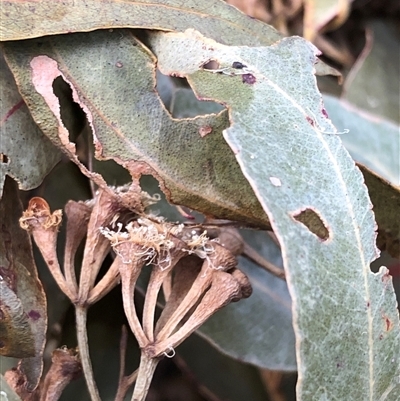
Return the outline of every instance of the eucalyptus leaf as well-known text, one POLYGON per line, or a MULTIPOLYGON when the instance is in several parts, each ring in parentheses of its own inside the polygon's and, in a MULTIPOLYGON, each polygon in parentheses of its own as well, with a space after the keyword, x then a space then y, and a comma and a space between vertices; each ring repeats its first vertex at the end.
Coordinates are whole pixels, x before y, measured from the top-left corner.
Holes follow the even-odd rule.
POLYGON ((369 37, 367 41, 366 47, 347 77, 344 87, 344 98, 356 106, 390 119, 396 123, 400 123, 400 96, 399 98, 400 88, 399 74, 400 68, 400 35, 398 27, 394 21, 373 20, 369 22, 367 26, 369 37))
POLYGON ((133 28, 156 29, 168 31, 183 30, 192 27, 202 32, 211 34, 215 39, 224 43, 253 45, 270 44, 281 39, 282 35, 271 26, 247 16, 234 7, 227 5, 224 1, 206 0, 200 2, 192 0, 183 2, 178 0, 133 0, 100 2, 96 0, 68 0, 61 2, 55 2, 51 0, 26 0, 22 2, 15 0, 3 2, 0 11, 1 29, 1 41, 18 40, 50 35, 115 28, 133 28), (53 15, 49 19, 49 10, 53 15))
POLYGON ((204 115, 214 113, 218 113, 223 110, 223 106, 217 103, 209 101, 202 101, 198 100, 192 90, 188 88, 179 88, 174 91, 172 96, 171 107, 170 106, 171 113, 174 118, 181 118, 196 117, 200 115, 204 115))
POLYGON ((22 206, 19 201, 17 185, 12 179, 7 178, 5 188, 5 195, 0 203, 0 219, 2 223, 2 234, 0 244, 0 285, 1 289, 0 310, 2 318, 0 323, 1 343, 0 353, 3 355, 21 358, 18 369, 22 371, 28 381, 24 385, 30 391, 36 388, 42 373, 43 365, 43 353, 46 337, 47 324, 46 297, 39 280, 33 256, 29 234, 19 226, 19 219, 22 214, 22 206))
POLYGON ((73 89, 75 100, 84 110, 91 126, 95 143, 96 157, 101 160, 113 159, 130 171, 133 177, 143 173, 152 174, 160 181, 160 185, 171 203, 181 204, 196 210, 225 219, 237 220, 260 227, 269 227, 268 220, 253 192, 242 174, 234 156, 220 134, 229 124, 227 111, 196 118, 176 120, 168 113, 155 90, 155 61, 151 53, 136 40, 131 31, 120 31, 111 32, 103 31, 54 37, 21 42, 5 43, 4 48, 7 60, 16 78, 20 91, 30 108, 32 116, 44 133, 74 161, 78 163, 75 148, 60 117, 58 100, 53 93, 53 80, 60 75, 73 89), (201 137, 202 128, 211 129, 212 134, 201 137), (36 62, 39 67, 32 69, 32 62, 36 62), (41 89, 33 83, 37 81, 41 82, 41 89))
POLYGON ((400 257, 400 220, 398 216, 400 208, 400 127, 388 120, 357 108, 346 100, 340 100, 331 96, 325 95, 324 102, 330 117, 337 127, 342 130, 350 130, 346 134, 341 136, 343 143, 361 169, 373 204, 373 208, 378 226, 378 236, 377 240, 379 248, 387 251, 394 257, 400 257))
POLYGON ((5 62, 2 54, 0 54, 0 99, 1 133, 0 151, 2 160, 0 162, 0 198, 2 194, 4 182, 7 175, 15 179, 19 184, 20 189, 27 190, 34 188, 41 184, 43 179, 60 159, 60 153, 43 134, 37 126, 30 115, 29 111, 19 93, 13 77, 5 62))
MULTIPOLYGON (((1 24, 0 37, 2 41, 18 40, 50 35, 115 28, 133 28, 152 29, 168 31, 183 31, 189 28, 194 28, 220 42, 232 45, 246 45, 250 46, 269 45, 279 40, 284 36, 271 26, 247 16, 234 7, 221 0, 204 0, 200 2, 193 0, 183 2, 179 0, 126 0, 122 2, 117 0, 102 1, 92 0, 69 0, 58 2, 51 0, 26 0, 22 2, 18 0, 4 1, 0 9, 0 18, 1 24), (50 12, 52 17, 48 17, 50 12)), ((340 76, 340 72, 320 61, 317 67, 318 74, 340 76)))
POLYGON ((328 95, 324 95, 324 102, 328 113, 334 124, 342 131, 347 130, 349 131, 341 137, 344 145, 356 162, 364 165, 389 182, 393 185, 400 186, 400 127, 389 120, 359 108, 344 99, 339 99, 328 95))
POLYGON ((311 44, 300 38, 288 38, 272 46, 262 48, 230 47, 219 44, 189 29, 185 34, 159 33, 152 36, 152 46, 158 58, 158 65, 162 73, 186 76, 198 97, 215 100, 227 105, 230 115, 231 126, 224 131, 224 137, 234 152, 243 172, 268 215, 281 246, 288 284, 293 303, 293 324, 296 337, 296 353, 299 378, 297 386, 297 400, 329 400, 333 399, 362 400, 397 400, 400 396, 400 328, 395 295, 388 271, 383 266, 377 274, 370 272, 370 263, 379 255, 375 243, 375 223, 370 201, 360 172, 344 147, 323 106, 313 73, 316 50, 311 44), (326 229, 323 237, 300 218, 303 213, 310 213, 326 229), (206 71, 201 66, 210 59, 216 60, 225 73, 221 75, 206 71), (246 65, 246 71, 234 71, 238 65, 246 65), (179 49, 180 57, 171 57, 179 49))

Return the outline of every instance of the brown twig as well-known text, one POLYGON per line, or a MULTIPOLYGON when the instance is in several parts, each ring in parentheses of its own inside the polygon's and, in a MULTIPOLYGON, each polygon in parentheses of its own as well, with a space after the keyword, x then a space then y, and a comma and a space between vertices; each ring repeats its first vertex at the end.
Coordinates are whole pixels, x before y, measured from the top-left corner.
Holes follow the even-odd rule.
POLYGON ((270 273, 282 279, 282 280, 286 280, 284 270, 275 265, 264 258, 259 254, 256 250, 246 243, 244 243, 243 253, 242 254, 249 259, 263 268, 270 273))
POLYGON ((209 389, 204 385, 199 382, 196 377, 191 370, 184 359, 180 355, 176 354, 174 358, 174 362, 175 364, 185 377, 188 382, 195 388, 200 395, 208 401, 224 401, 216 395, 209 389))
POLYGON ((101 401, 101 399, 95 381, 90 357, 89 350, 87 331, 87 307, 83 306, 75 305, 76 323, 76 329, 79 351, 81 359, 82 366, 86 381, 89 393, 92 401, 101 401))
POLYGON ((127 345, 128 334, 127 329, 125 325, 123 325, 122 330, 120 342, 120 366, 118 386, 117 393, 114 401, 123 401, 127 392, 132 385, 136 380, 138 372, 136 369, 130 376, 125 376, 125 365, 127 345))

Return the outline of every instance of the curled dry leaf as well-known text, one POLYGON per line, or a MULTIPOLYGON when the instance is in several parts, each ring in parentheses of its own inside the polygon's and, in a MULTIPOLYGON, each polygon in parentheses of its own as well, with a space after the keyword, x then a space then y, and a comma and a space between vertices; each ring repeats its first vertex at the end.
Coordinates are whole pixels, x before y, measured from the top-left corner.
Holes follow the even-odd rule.
POLYGON ((0 203, 0 221, 2 222, 0 248, 0 354, 23 359, 18 362, 18 367, 13 370, 14 374, 20 378, 23 385, 23 391, 30 393, 36 388, 42 373, 42 355, 45 343, 45 338, 47 326, 47 315, 45 294, 38 278, 29 237, 26 232, 19 227, 18 219, 22 211, 17 186, 13 180, 7 178, 4 188, 4 196, 0 203))

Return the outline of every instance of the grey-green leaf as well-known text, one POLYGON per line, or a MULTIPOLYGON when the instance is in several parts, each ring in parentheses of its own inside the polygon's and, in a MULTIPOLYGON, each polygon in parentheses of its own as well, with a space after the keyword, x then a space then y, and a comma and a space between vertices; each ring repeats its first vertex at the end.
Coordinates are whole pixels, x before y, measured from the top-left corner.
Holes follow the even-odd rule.
POLYGON ((347 101, 339 99, 328 95, 324 95, 324 102, 330 118, 339 130, 349 130, 349 132, 341 136, 344 145, 356 162, 364 165, 388 181, 393 185, 400 186, 400 127, 389 120, 383 118, 356 107, 347 101))
POLYGON ((388 118, 397 123, 400 123, 400 115, 399 111, 400 107, 400 85, 399 81, 400 61, 400 35, 396 21, 373 20, 368 23, 367 30, 367 34, 366 47, 349 74, 344 85, 344 97, 353 104, 371 112, 388 118))
POLYGON ((17 81, 19 89, 29 106, 34 119, 46 135, 58 146, 66 151, 76 163, 76 156, 70 151, 76 149, 59 117, 59 106, 53 92, 53 82, 56 75, 64 78, 74 90, 75 101, 84 109, 93 130, 97 159, 113 159, 130 171, 133 177, 141 173, 153 174, 159 181, 170 202, 183 205, 222 218, 241 221, 261 227, 269 227, 268 220, 250 186, 241 173, 240 169, 229 147, 222 138, 221 132, 229 123, 226 110, 217 115, 212 114, 192 119, 173 119, 166 110, 155 90, 155 62, 150 52, 137 41, 131 31, 99 31, 83 34, 77 34, 20 42, 6 43, 4 47, 7 60, 17 81), (201 136, 202 129, 211 129, 212 135, 201 136), (41 81, 41 88, 33 86, 36 81, 41 81), (38 67, 32 68, 32 61, 38 67))
POLYGON ((188 31, 184 34, 158 34, 153 37, 152 45, 158 57, 159 68, 165 74, 187 75, 197 95, 226 103, 230 112, 231 126, 224 131, 224 137, 232 148, 241 167, 268 216, 281 245, 289 289, 293 303, 293 322, 296 338, 296 350, 299 378, 297 388, 298 400, 397 400, 400 395, 400 328, 395 296, 390 276, 383 266, 378 274, 371 273, 369 265, 378 255, 375 243, 375 223, 363 177, 342 143, 326 114, 313 74, 316 49, 301 38, 287 38, 275 45, 263 48, 230 47, 221 45, 192 31, 188 31), (222 75, 202 70, 201 66, 211 58, 217 61, 226 72, 222 75), (314 215, 314 223, 326 229, 322 236, 311 226, 303 223, 302 214, 314 215), (246 65, 245 76, 232 69, 234 61, 246 65), (182 57, 170 57, 178 48, 182 57))
POLYGON ((393 257, 400 257, 400 220, 398 216, 400 208, 400 127, 387 120, 355 107, 346 100, 340 100, 331 96, 325 95, 324 102, 331 119, 340 130, 349 129, 348 133, 341 136, 343 143, 361 169, 373 204, 373 208, 378 226, 378 235, 377 242, 380 249, 388 251, 393 257))
MULTIPOLYGON (((11 0, 3 3, 0 9, 1 30, 0 37, 2 41, 17 40, 50 35, 115 28, 132 28, 153 29, 167 31, 183 31, 189 28, 193 28, 223 43, 234 45, 246 45, 250 46, 269 45, 281 39, 283 35, 269 25, 248 16, 221 0, 188 0, 184 2, 177 0, 127 0, 123 1, 111 0, 100 2, 96 0, 69 0, 58 2, 51 0, 26 0, 22 2, 17 0, 11 0)), ((321 61, 316 67, 318 74, 341 76, 338 71, 321 61)))
POLYGON ((12 75, 4 60, 3 55, 0 53, 0 89, 1 93, 0 100, 1 131, 0 152, 2 160, 0 162, 0 198, 2 194, 4 182, 7 175, 15 179, 19 184, 20 189, 27 190, 37 187, 48 173, 60 159, 60 153, 42 133, 33 120, 26 105, 19 94, 12 75))

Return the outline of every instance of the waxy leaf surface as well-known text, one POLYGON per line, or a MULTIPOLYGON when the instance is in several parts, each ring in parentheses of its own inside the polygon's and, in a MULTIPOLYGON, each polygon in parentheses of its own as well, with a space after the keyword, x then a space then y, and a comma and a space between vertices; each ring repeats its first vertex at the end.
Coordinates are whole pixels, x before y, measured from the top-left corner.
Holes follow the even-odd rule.
MULTIPOLYGON (((69 0, 58 2, 51 0, 43 0, 39 2, 35 0, 12 0, 3 2, 0 8, 0 30, 0 41, 17 40, 57 34, 115 28, 133 28, 152 29, 168 31, 183 31, 189 28, 194 28, 222 43, 233 45, 245 45, 252 46, 269 45, 281 39, 282 35, 271 26, 248 16, 221 0, 204 0, 200 2, 195 0, 182 1, 178 0, 101 0, 69 0)), ((336 70, 322 62, 317 65, 318 74, 341 76, 336 70)))
POLYGON ((15 84, 14 79, 1 54, 0 55, 0 133, 1 137, 0 144, 0 152, 2 159, 0 162, 0 197, 1 197, 5 179, 7 175, 15 179, 19 184, 20 189, 27 190, 37 187, 48 173, 60 159, 60 153, 43 134, 37 126, 30 115, 27 107, 21 97, 15 84))
POLYGON ((98 31, 94 32, 4 44, 7 61, 34 119, 45 134, 73 160, 78 163, 74 143, 70 142, 69 134, 61 118, 59 100, 54 94, 52 82, 60 76, 72 87, 74 100, 85 112, 93 132, 96 154, 99 159, 113 159, 126 168, 135 176, 143 172, 155 175, 170 202, 183 205, 222 218, 241 221, 261 227, 269 227, 267 217, 242 174, 232 152, 220 134, 229 124, 226 111, 192 119, 174 120, 163 105, 155 89, 155 65, 151 53, 136 40, 131 31, 98 31), (202 128, 211 129, 214 134, 201 137, 202 128))
POLYGON ((378 235, 377 242, 380 249, 388 251, 393 257, 400 257, 400 220, 398 216, 400 208, 400 127, 388 120, 355 107, 347 101, 324 95, 324 102, 330 118, 340 130, 348 129, 350 131, 341 137, 344 145, 362 171, 373 205, 373 209, 378 227, 378 235))
POLYGON ((263 48, 231 47, 221 45, 189 29, 185 34, 155 34, 152 38, 152 46, 158 58, 158 65, 162 73, 187 76, 198 97, 215 100, 228 105, 231 125, 223 134, 269 218, 281 245, 284 264, 293 305, 293 323, 296 336, 296 352, 299 378, 296 392, 299 400, 330 400, 334 399, 371 400, 397 400, 400 396, 400 328, 395 296, 390 276, 383 266, 376 275, 370 271, 370 264, 378 255, 375 243, 375 223, 363 177, 343 145, 327 115, 317 88, 313 72, 316 49, 302 38, 287 38, 272 46, 263 48), (217 61, 225 74, 216 74, 201 68, 210 59, 217 61), (302 223, 302 213, 314 215, 314 223, 325 229, 318 233, 312 226, 302 223), (247 66, 245 71, 237 71, 238 64, 247 66), (180 49, 180 57, 171 56, 180 49))

